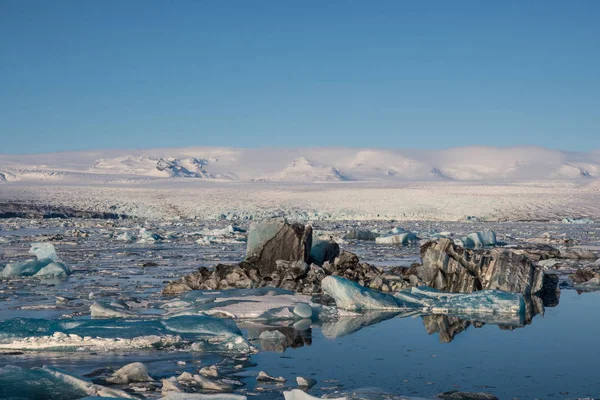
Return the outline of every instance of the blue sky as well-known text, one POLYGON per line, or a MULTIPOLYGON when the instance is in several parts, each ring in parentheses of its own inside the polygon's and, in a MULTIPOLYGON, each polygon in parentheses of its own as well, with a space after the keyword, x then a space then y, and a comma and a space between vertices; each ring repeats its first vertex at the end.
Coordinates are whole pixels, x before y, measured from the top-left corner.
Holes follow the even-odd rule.
POLYGON ((600 1, 470 1, 216 0, 212 1, 98 0, 94 1, 0 0, 0 153, 23 153, 100 148, 138 148, 192 146, 333 146, 401 148, 442 148, 470 145, 533 145, 579 151, 600 148, 600 1))

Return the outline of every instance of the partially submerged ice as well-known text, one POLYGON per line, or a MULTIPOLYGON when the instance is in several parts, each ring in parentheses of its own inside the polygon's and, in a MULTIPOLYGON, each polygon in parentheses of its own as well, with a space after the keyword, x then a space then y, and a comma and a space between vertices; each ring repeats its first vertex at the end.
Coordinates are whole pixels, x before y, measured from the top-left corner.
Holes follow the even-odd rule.
POLYGON ((108 388, 68 374, 56 369, 45 366, 41 368, 26 369, 16 366, 8 365, 0 368, 0 398, 5 399, 30 399, 47 398, 50 393, 56 398, 65 399, 79 399, 88 396, 107 398, 131 399, 134 398, 123 390, 108 388))
POLYGON ((471 248, 480 248, 488 246, 495 246, 497 243, 496 233, 491 230, 482 231, 474 232, 468 235, 464 238, 462 240, 464 247, 471 248))
POLYGON ((418 242, 419 238, 415 233, 409 232, 401 233, 389 236, 381 237, 377 237, 375 240, 377 244, 392 244, 407 245, 411 243, 418 242))
POLYGON ((33 243, 28 253, 34 255, 38 259, 19 262, 8 263, 0 272, 0 278, 27 277, 47 278, 58 277, 65 277, 71 274, 71 269, 59 261, 54 246, 50 243, 33 243))
POLYGON ((244 353, 254 352, 254 350, 243 337, 234 321, 198 315, 186 315, 154 320, 113 319, 95 320, 55 320, 16 318, 0 322, 0 349, 21 350, 58 350, 63 351, 176 348, 189 348, 194 351, 244 353))
POLYGON ((435 289, 427 287, 412 288, 398 292, 394 295, 379 292, 362 286, 346 279, 334 276, 329 276, 322 280, 322 289, 334 299, 339 308, 350 311, 395 310, 418 309, 423 311, 441 314, 449 314, 453 313, 462 314, 474 313, 491 314, 501 313, 517 315, 524 314, 525 308, 524 298, 521 294, 504 292, 493 290, 484 290, 469 294, 449 293, 441 292, 435 289))
POLYGON ((208 315, 234 319, 250 319, 262 321, 293 320, 316 318, 319 314, 323 313, 323 307, 310 301, 310 297, 279 288, 265 287, 254 289, 231 289, 223 291, 192 291, 184 293, 181 297, 163 305, 163 308, 168 310, 168 315, 208 315))

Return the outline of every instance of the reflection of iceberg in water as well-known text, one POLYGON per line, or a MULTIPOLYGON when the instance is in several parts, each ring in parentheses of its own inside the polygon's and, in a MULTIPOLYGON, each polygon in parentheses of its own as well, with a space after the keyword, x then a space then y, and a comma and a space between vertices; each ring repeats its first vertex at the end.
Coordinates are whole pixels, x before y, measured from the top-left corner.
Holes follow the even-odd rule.
POLYGON ((535 296, 531 296, 525 297, 525 313, 521 315, 478 314, 476 313, 445 315, 435 314, 423 315, 423 322, 428 334, 439 333, 440 342, 444 343, 448 343, 452 341, 456 335, 464 331, 470 326, 477 328, 483 327, 485 325, 496 325, 502 330, 512 330, 524 327, 532 323, 536 315, 544 315, 544 307, 554 307, 558 305, 559 295, 542 298, 535 296))
POLYGON ((349 316, 341 317, 335 321, 325 322, 322 324, 321 329, 324 336, 328 338, 336 338, 348 335, 356 332, 365 327, 377 324, 384 321, 391 319, 397 316, 400 318, 408 316, 415 315, 415 313, 383 312, 370 312, 353 316, 349 316))
POLYGON ((307 321, 307 324, 297 323, 292 326, 269 326, 258 324, 250 324, 247 328, 249 340, 257 340, 260 344, 262 350, 270 352, 284 352, 288 347, 293 349, 312 345, 312 330, 310 321, 307 321))
POLYGON ((401 291, 393 295, 376 291, 339 277, 325 277, 322 283, 324 291, 335 299, 338 308, 367 313, 354 318, 341 318, 334 322, 323 324, 323 331, 326 337, 338 337, 358 330, 363 327, 383 321, 397 315, 393 312, 413 309, 418 314, 424 315, 423 320, 428 333, 439 332, 441 342, 451 342, 455 335, 465 330, 471 325, 478 327, 488 324, 498 325, 502 329, 515 329, 531 323, 535 315, 544 313, 544 305, 553 306, 558 304, 558 292, 546 297, 529 296, 525 298, 520 294, 490 290, 479 291, 467 294, 442 292, 428 287, 422 287, 401 291))

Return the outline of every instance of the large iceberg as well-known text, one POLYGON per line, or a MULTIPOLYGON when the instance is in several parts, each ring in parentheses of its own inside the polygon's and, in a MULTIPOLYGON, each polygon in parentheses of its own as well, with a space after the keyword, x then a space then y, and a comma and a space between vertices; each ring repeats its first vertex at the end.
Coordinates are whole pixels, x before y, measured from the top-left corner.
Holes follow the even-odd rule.
POLYGON ((63 277, 70 275, 71 271, 68 267, 59 261, 54 246, 50 243, 34 243, 28 253, 35 255, 37 259, 19 262, 9 263, 0 271, 0 278, 23 277, 29 277, 31 276, 40 278, 63 277))
POLYGON ((379 292, 362 286, 355 282, 336 276, 329 276, 322 280, 322 289, 334 299, 338 307, 342 309, 359 312, 373 310, 396 310, 419 309, 423 311, 440 314, 461 313, 473 313, 490 314, 501 313, 517 315, 523 314, 525 310, 525 304, 523 296, 518 293, 512 293, 493 290, 484 290, 469 294, 443 292, 427 287, 412 288, 398 292, 394 295, 379 292))

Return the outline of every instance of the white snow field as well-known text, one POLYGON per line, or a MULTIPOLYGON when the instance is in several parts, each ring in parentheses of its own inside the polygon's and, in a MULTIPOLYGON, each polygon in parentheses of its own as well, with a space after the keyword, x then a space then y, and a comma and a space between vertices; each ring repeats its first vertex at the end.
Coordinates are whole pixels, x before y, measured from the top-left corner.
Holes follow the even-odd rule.
POLYGON ((600 220, 600 152, 572 153, 533 147, 494 148, 488 147, 469 147, 430 151, 333 148, 254 149, 194 147, 188 148, 134 150, 108 150, 22 155, 0 155, 0 203, 23 203, 63 207, 94 212, 110 212, 152 219, 177 218, 248 218, 282 213, 301 219, 332 219, 463 220, 470 217, 486 220, 561 220, 566 217, 600 220))

